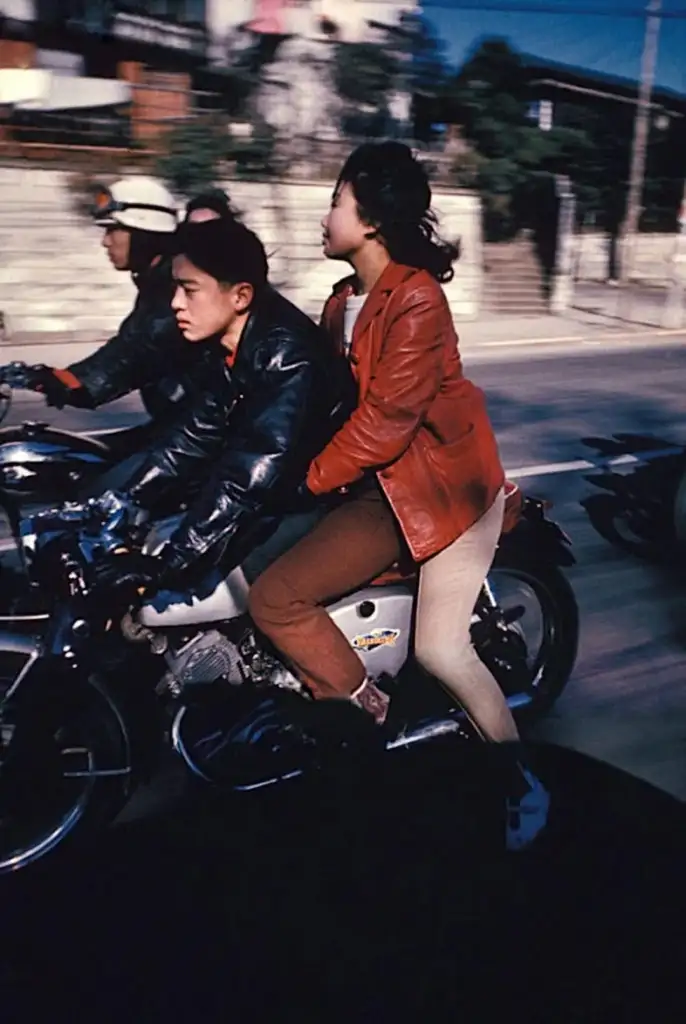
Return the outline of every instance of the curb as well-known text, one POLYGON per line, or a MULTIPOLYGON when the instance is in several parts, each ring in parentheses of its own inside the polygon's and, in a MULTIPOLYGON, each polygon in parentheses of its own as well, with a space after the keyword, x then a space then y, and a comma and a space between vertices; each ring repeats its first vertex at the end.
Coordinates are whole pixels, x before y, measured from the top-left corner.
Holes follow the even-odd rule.
POLYGON ((575 343, 598 343, 606 341, 619 341, 637 338, 650 338, 657 339, 673 337, 686 336, 686 326, 681 328, 651 328, 632 330, 553 336, 538 338, 527 338, 474 342, 475 347, 500 347, 545 345, 575 343))

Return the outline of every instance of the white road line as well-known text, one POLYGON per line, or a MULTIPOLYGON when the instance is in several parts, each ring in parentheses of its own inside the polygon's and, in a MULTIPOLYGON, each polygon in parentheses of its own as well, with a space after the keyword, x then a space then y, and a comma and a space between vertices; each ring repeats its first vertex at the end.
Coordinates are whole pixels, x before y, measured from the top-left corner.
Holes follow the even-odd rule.
MULTIPOLYGON (((597 344, 609 341, 620 341, 633 340, 639 338, 654 338, 658 340, 683 337, 686 333, 686 328, 662 328, 656 327, 647 329, 602 331, 596 334, 576 334, 556 336, 503 339, 488 341, 484 341, 474 345, 475 350, 479 347, 490 348, 523 347, 574 343, 597 344)), ((465 329, 462 333, 467 337, 468 333, 465 329)))
POLYGON ((643 452, 639 455, 627 454, 610 458, 604 458, 600 457, 595 460, 577 460, 565 462, 533 465, 506 469, 506 474, 509 478, 518 479, 609 468, 617 466, 635 464, 647 461, 653 458, 684 453, 684 448, 677 446, 643 452))
MULTIPOLYGON (((506 468, 505 472, 508 479, 518 480, 585 471, 605 469, 625 465, 631 465, 648 461, 653 458, 685 453, 685 449, 677 445, 643 452, 637 455, 628 453, 610 458, 599 456, 596 460, 582 459, 556 463, 537 464, 506 468)), ((0 555, 16 548, 13 537, 0 538, 0 555)), ((90 432, 79 431, 80 435, 101 436, 117 432, 123 428, 109 428, 90 432)))

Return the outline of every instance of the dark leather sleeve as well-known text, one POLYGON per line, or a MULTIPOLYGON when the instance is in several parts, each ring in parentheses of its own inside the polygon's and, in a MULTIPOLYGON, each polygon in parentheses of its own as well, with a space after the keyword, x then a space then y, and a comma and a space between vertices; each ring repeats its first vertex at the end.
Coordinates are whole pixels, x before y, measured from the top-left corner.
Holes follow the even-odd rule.
POLYGON ((150 509, 173 489, 207 475, 226 445, 229 419, 239 396, 237 389, 223 368, 221 355, 213 354, 197 366, 193 384, 199 400, 184 405, 165 430, 159 433, 134 476, 129 481, 125 490, 140 507, 150 509))
POLYGON ((304 477, 312 455, 308 429, 317 400, 315 395, 316 375, 311 358, 295 337, 285 331, 279 339, 272 336, 256 357, 256 376, 254 389, 239 399, 232 416, 224 450, 208 481, 171 538, 168 555, 175 565, 190 564, 211 550, 215 561, 223 555, 228 559, 227 546, 232 543, 238 551, 244 535, 251 532, 260 516, 276 509, 282 494, 304 477))
POLYGON ((67 369, 76 377, 91 397, 93 406, 97 407, 137 390, 167 374, 170 367, 184 357, 182 346, 186 344, 179 332, 167 299, 156 302, 153 309, 148 302, 139 302, 121 325, 118 333, 88 357, 70 365, 67 369))

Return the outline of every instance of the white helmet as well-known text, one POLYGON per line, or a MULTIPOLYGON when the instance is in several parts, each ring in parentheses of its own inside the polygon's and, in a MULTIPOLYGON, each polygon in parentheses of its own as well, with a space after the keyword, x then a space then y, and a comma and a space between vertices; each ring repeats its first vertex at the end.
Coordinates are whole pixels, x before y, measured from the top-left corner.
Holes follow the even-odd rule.
POLYGON ((96 225, 105 226, 120 226, 149 232, 164 233, 172 233, 176 230, 178 222, 178 209, 173 197, 167 188, 158 181, 150 177, 137 176, 119 179, 109 188, 103 187, 97 194, 93 213, 96 225))

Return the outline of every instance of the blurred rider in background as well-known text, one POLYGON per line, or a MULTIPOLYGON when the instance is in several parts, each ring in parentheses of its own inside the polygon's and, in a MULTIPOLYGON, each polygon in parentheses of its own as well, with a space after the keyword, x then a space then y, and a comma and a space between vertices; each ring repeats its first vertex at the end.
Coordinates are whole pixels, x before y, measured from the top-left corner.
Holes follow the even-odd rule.
MULTIPOLYGON (((92 410, 137 390, 152 420, 167 419, 187 393, 198 358, 197 349, 184 340, 171 307, 174 290, 171 266, 171 245, 178 223, 177 204, 168 189, 154 178, 136 176, 121 179, 98 194, 93 213, 95 223, 104 229, 102 244, 114 269, 131 273, 138 292, 133 309, 120 326, 119 331, 92 354, 62 369, 46 366, 32 367, 29 372, 29 387, 45 396, 48 405, 61 408, 67 405, 92 410)), ((235 219, 228 197, 218 188, 196 195, 187 205, 185 220, 235 219)))

